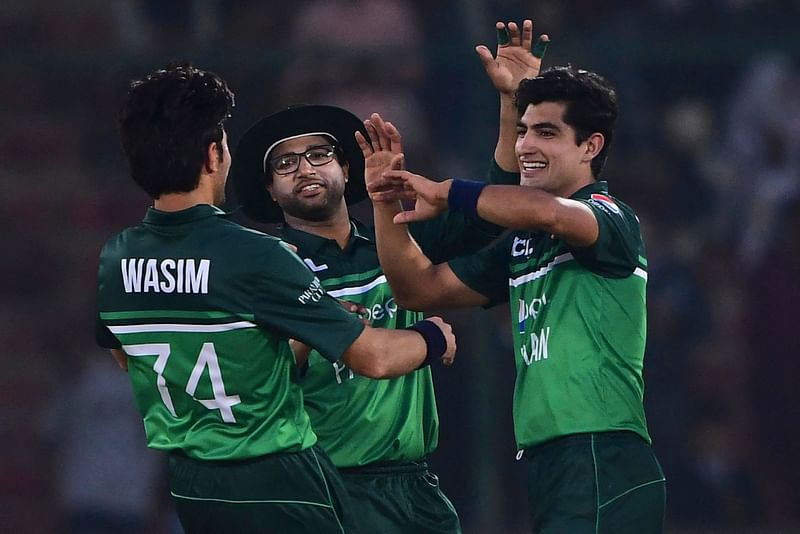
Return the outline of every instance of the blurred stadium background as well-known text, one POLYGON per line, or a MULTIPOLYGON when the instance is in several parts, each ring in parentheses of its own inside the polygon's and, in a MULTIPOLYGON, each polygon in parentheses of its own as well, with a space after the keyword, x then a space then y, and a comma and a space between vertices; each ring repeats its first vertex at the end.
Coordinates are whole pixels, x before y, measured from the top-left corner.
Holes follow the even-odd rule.
MULTIPOLYGON (((668 477, 668 532, 800 532, 799 388, 800 354, 797 302, 800 297, 800 7, 798 0, 298 0, 292 1, 224 0, 5 0, 0 4, 1 202, 3 253, 0 259, 2 356, 0 395, 0 531, 12 533, 89 532, 180 532, 166 497, 163 458, 144 449, 141 424, 131 404, 129 386, 108 355, 94 346, 92 332, 96 256, 109 235, 140 220, 149 201, 129 180, 116 133, 115 115, 127 81, 177 58, 222 74, 237 94, 237 107, 229 128, 232 148, 251 122, 292 102, 336 103, 362 116, 378 110, 404 133, 408 168, 436 177, 482 175, 495 144, 497 99, 472 48, 478 43, 494 46, 494 21, 533 17, 536 31, 553 37, 545 64, 571 63, 604 73, 618 88, 622 113, 606 174, 614 191, 639 212, 649 250, 649 347, 645 362, 647 410, 653 441, 668 477)), ((431 460, 468 533, 526 532, 525 469, 516 463, 510 412, 513 372, 506 309, 445 314, 455 324, 461 349, 455 368, 436 370, 442 427, 439 450, 431 460)), ((357 215, 369 219, 369 206, 361 206, 357 215)))

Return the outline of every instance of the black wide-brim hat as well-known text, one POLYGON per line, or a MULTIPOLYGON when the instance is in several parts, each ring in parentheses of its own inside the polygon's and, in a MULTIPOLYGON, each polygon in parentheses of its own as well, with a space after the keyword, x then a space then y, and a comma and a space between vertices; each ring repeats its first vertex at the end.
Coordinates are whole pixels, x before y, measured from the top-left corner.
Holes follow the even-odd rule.
POLYGON ((364 179, 364 157, 354 135, 357 130, 361 132, 365 139, 369 138, 362 121, 348 111, 337 107, 322 105, 296 105, 270 115, 253 125, 244 135, 238 145, 233 158, 230 175, 237 198, 245 214, 253 220, 266 223, 280 222, 284 220, 282 211, 266 189, 271 171, 265 163, 267 152, 283 141, 303 135, 325 135, 333 138, 335 145, 341 149, 349 166, 349 172, 344 194, 347 206, 365 199, 367 195, 364 179))

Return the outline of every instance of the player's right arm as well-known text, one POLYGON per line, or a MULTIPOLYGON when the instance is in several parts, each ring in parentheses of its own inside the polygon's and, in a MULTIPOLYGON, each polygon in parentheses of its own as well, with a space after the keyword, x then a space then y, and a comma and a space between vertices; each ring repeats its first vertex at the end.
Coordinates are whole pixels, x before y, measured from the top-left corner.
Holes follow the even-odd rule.
MULTIPOLYGON (((425 363, 431 342, 416 330, 375 328, 367 326, 359 336, 342 355, 341 360, 356 373, 372 378, 390 378, 406 374, 418 368, 425 363)), ((425 320, 438 328, 447 347, 440 357, 443 363, 447 365, 451 364, 455 354, 456 346, 451 326, 438 317, 430 317, 425 320)))

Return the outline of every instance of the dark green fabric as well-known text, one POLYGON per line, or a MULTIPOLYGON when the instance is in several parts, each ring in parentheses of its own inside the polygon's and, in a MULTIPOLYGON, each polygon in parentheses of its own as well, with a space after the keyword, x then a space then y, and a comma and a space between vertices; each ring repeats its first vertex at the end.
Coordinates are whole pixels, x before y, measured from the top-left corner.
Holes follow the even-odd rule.
POLYGON ((342 470, 342 477, 351 499, 358 507, 359 528, 368 533, 393 534, 453 534, 462 532, 458 516, 452 504, 439 487, 438 477, 429 471, 424 461, 391 466, 366 468, 350 470, 342 470))
POLYGON ((317 445, 301 452, 270 455, 243 461, 200 461, 173 454, 169 460, 170 489, 180 521, 187 534, 252 533, 294 533, 337 534, 359 532, 354 525, 356 510, 351 504, 340 477, 326 455, 317 445))
POLYGON ((567 436, 525 450, 524 456, 528 461, 529 512, 532 532, 541 534, 570 533, 648 534, 662 532, 665 508, 665 477, 651 448, 642 438, 631 432, 610 432, 567 436))
MULTIPOLYGON (((447 261, 455 257, 472 253, 481 249, 498 237, 506 229, 479 218, 473 218, 462 213, 448 210, 435 219, 409 224, 409 232, 432 263, 436 264, 447 261)), ((487 172, 486 182, 491 185, 519 185, 519 173, 503 171, 492 158, 487 172)))

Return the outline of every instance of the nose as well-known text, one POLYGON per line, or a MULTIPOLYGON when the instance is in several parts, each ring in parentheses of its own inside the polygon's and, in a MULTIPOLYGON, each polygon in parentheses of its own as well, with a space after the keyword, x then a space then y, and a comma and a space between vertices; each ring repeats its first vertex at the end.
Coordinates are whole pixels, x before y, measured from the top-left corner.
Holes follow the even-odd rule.
POLYGON ((312 166, 304 156, 300 156, 298 167, 296 174, 300 176, 303 176, 311 174, 316 174, 316 170, 314 166, 312 166))
POLYGON ((535 142, 536 136, 529 132, 525 132, 522 136, 518 136, 515 145, 515 149, 518 154, 535 151, 535 142))

